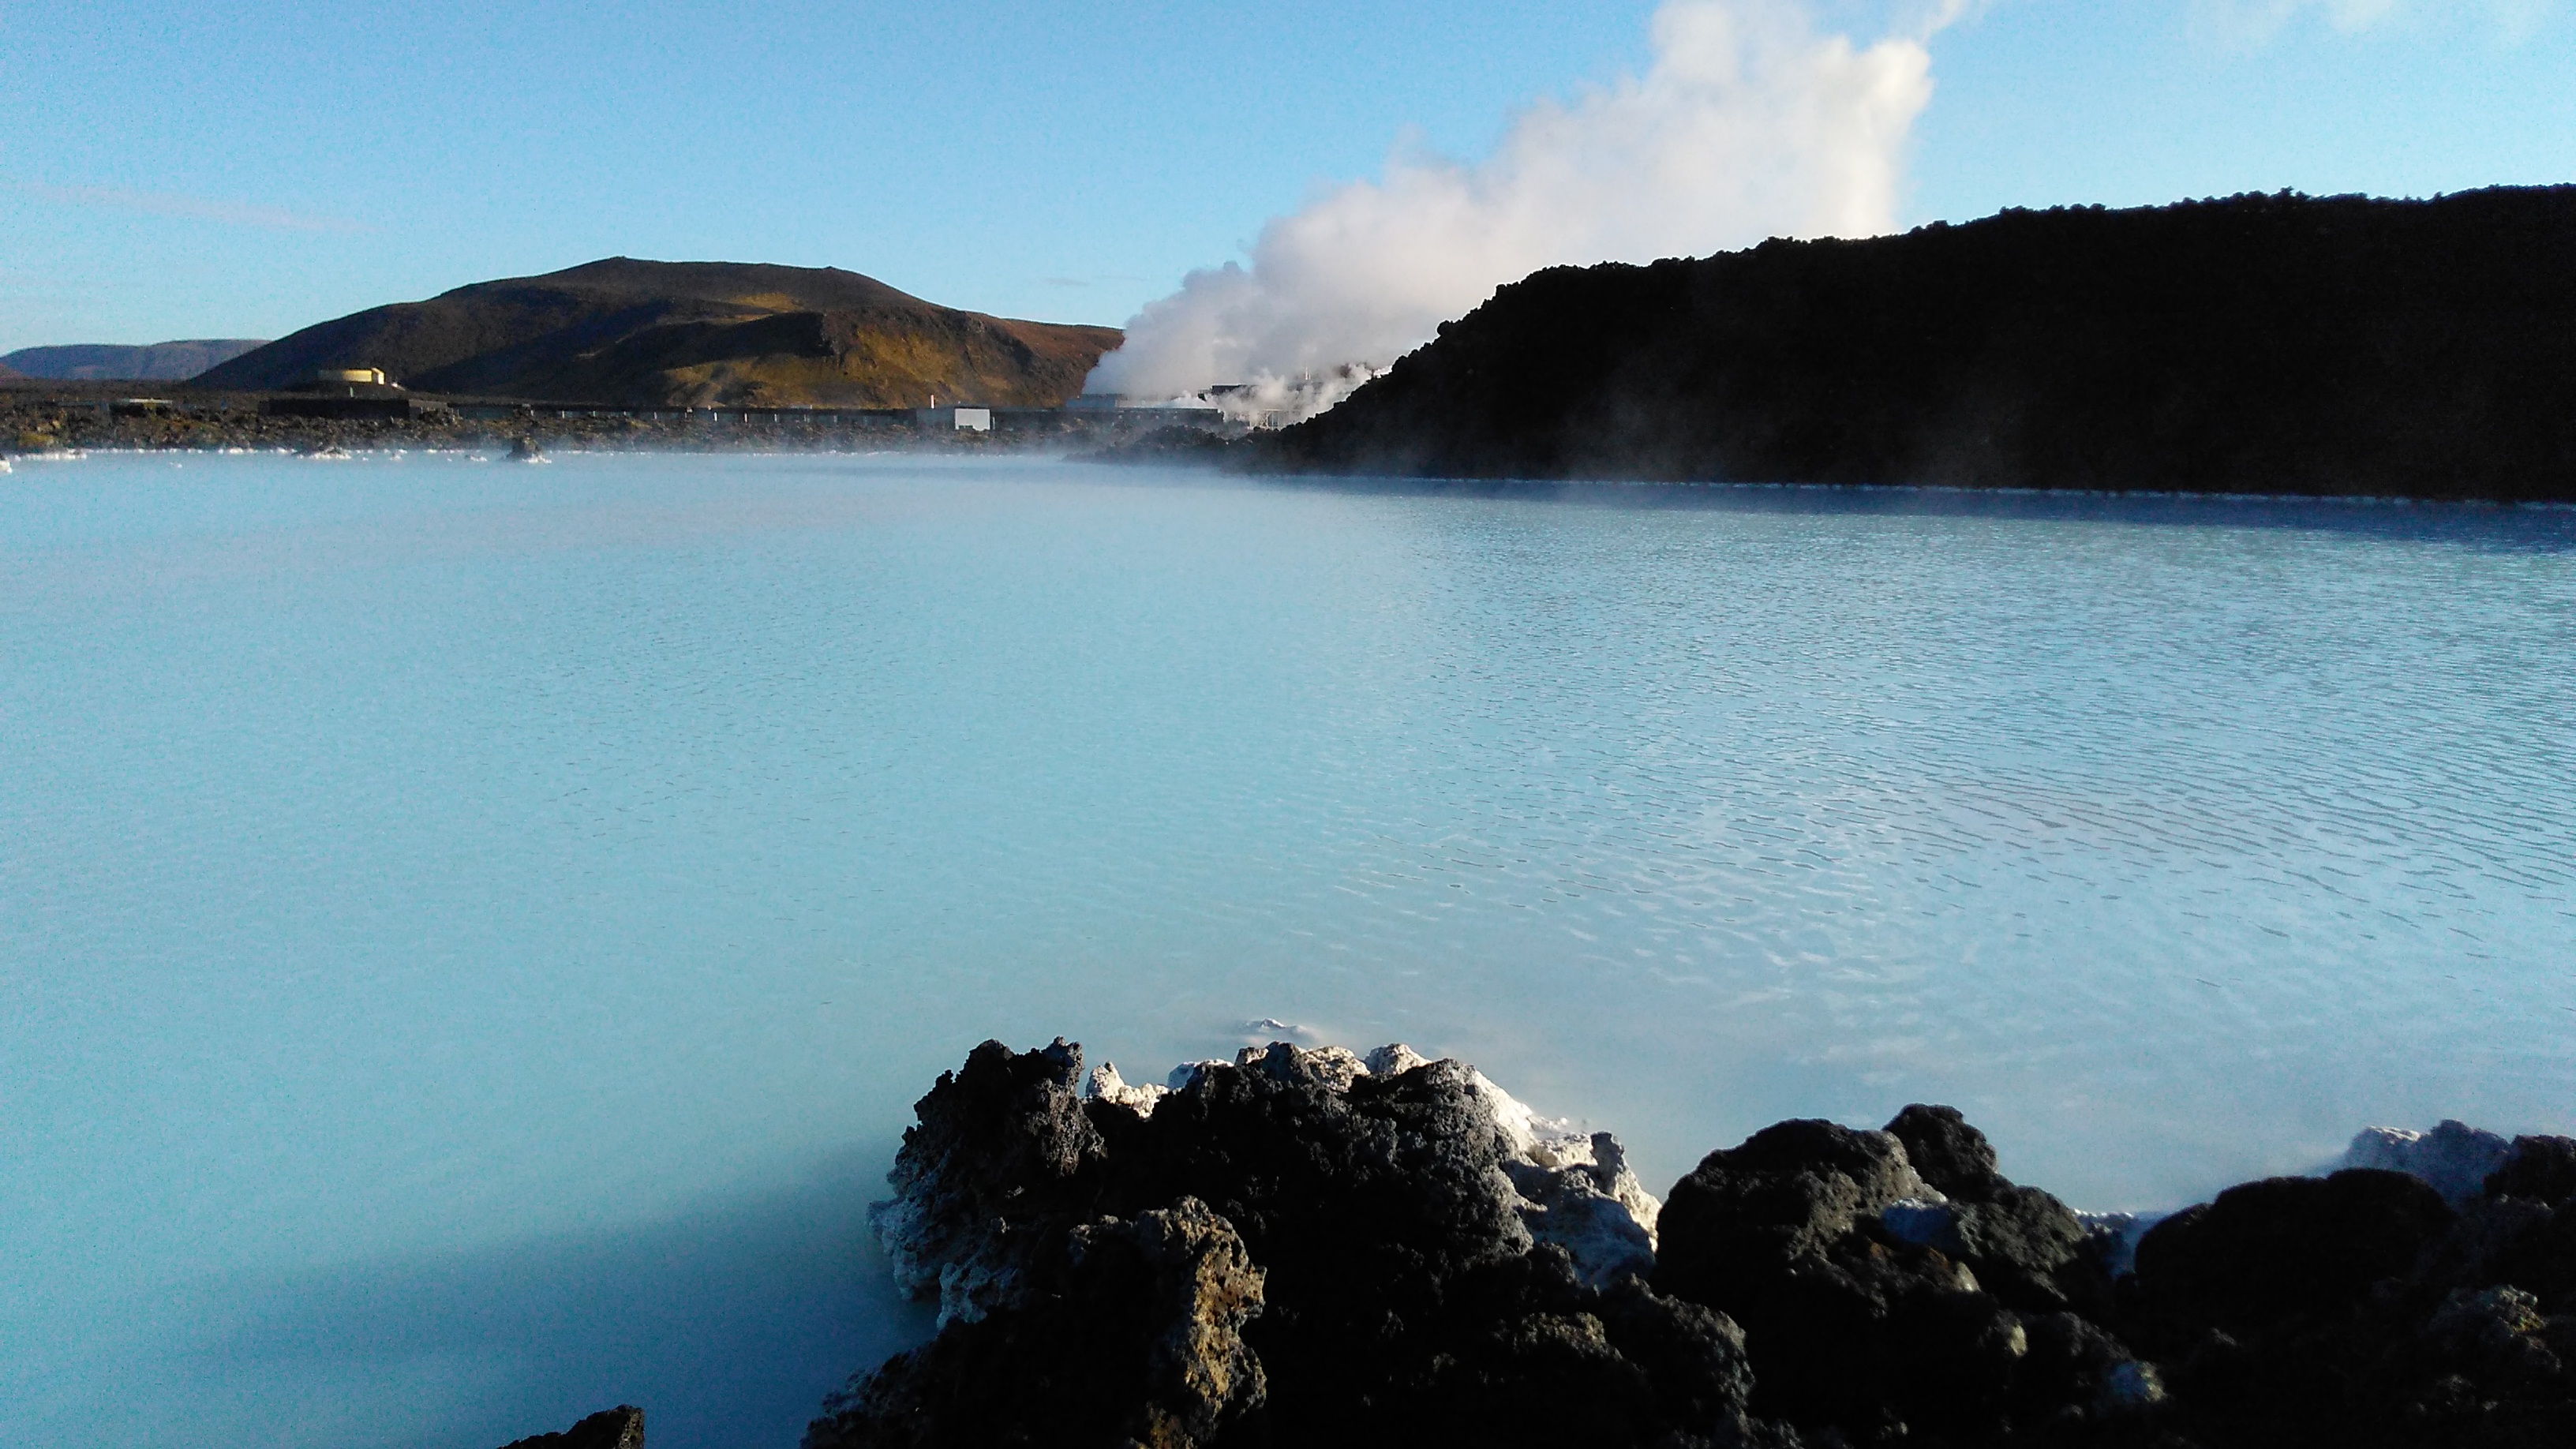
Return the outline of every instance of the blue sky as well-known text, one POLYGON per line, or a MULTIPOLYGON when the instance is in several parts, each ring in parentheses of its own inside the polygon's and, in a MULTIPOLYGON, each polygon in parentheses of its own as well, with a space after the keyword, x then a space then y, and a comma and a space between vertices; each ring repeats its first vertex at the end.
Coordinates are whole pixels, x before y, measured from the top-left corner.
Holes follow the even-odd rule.
MULTIPOLYGON (((1193 268, 1236 258, 1262 225, 1332 183, 1374 175, 1399 141, 1471 159, 1492 145, 1519 106, 1644 67, 1651 3, 1538 4, 1517 0, 1319 0, 1289 10, 1210 5, 728 4, 238 6, 0 1, 0 345, 276 334, 356 308, 614 254, 844 265, 941 302, 1013 315, 1118 324, 1193 268)), ((1900 220, 1967 219, 2007 205, 2134 204, 2252 189, 2416 195, 2488 184, 2576 181, 2576 0, 2104 0, 1987 0, 1930 40, 1934 96, 1915 125, 1900 220)), ((1869 40, 1918 13, 1862 0, 1816 0, 1817 24, 1869 40)))

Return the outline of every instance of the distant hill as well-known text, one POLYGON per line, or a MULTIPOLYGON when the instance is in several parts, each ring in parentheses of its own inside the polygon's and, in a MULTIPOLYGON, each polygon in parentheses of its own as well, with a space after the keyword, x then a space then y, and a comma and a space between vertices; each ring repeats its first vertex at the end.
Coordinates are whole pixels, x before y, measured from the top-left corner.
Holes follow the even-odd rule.
POLYGON ((854 272, 755 264, 671 263, 612 258, 540 276, 478 283, 420 302, 382 306, 310 327, 218 367, 198 380, 210 387, 261 389, 296 385, 323 368, 374 367, 416 391, 629 405, 798 404, 923 407, 933 400, 1048 406, 1077 395, 1094 362, 1121 339, 1118 330, 1004 319, 937 306, 854 272))
POLYGON ((0 364, 25 376, 41 380, 82 381, 122 379, 157 381, 182 381, 265 345, 261 339, 194 339, 143 345, 82 344, 26 348, 0 357, 0 364))
POLYGON ((2576 187, 2484 190, 2425 201, 2253 196, 2146 209, 2021 211, 1873 240, 1781 241, 1703 259, 1546 270, 1510 286, 1334 409, 1256 449, 1268 466, 1304 471, 1471 477, 1680 479, 2528 498, 2576 498, 2576 187))

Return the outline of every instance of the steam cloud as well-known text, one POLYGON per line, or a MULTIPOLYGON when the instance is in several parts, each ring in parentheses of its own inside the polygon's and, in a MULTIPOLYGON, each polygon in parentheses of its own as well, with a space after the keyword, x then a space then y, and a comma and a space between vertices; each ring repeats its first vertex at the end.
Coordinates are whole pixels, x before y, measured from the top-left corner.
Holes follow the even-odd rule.
POLYGON ((1149 305, 1128 324, 1126 343, 1099 363, 1090 390, 1173 398, 1218 383, 1247 382, 1297 415, 1329 407, 1365 369, 1386 365, 1507 283, 1547 265, 1704 254, 1776 236, 1867 235, 1892 230, 1908 132, 1932 93, 1926 37, 1958 11, 1951 3, 1916 31, 1860 47, 1846 36, 1817 34, 1803 12, 1779 0, 1670 0, 1652 19, 1653 62, 1645 74, 1523 111, 1491 157, 1471 165, 1398 150, 1381 180, 1346 183, 1261 229, 1248 268, 1235 263, 1190 273, 1177 293, 1149 305))

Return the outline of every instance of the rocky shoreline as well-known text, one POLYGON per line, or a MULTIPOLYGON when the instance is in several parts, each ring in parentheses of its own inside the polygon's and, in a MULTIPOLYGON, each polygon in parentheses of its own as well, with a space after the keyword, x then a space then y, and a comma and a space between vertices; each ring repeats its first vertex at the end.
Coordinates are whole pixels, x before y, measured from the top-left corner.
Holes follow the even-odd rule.
POLYGON ((2470 1132, 2365 1133, 2353 1155, 2385 1164, 2246 1184, 2154 1223, 2079 1216, 2051 1194, 2004 1178, 1988 1141, 1951 1108, 1911 1105, 1879 1131, 1791 1120, 1707 1157, 1658 1204, 1607 1133, 1577 1134, 1535 1116, 1471 1068, 1390 1046, 1368 1055, 1280 1044, 1178 1069, 1165 1087, 1133 1087, 1064 1041, 1026 1053, 988 1042, 923 1098, 874 1221, 904 1287, 941 1307, 936 1339, 853 1380, 809 1430, 805 1449, 995 1444, 1252 1446, 1323 1439, 1663 1446, 2450 1444, 2576 1443, 2576 1140, 2470 1132))
POLYGON ((280 416, 260 410, 268 395, 159 387, 152 398, 130 397, 134 384, 47 385, 0 384, 0 460, 91 451, 323 453, 413 451, 503 452, 524 441, 546 451, 731 452, 916 450, 965 453, 1091 449, 1115 445, 1147 429, 1135 419, 1058 414, 1006 416, 993 431, 921 428, 823 413, 801 417, 794 409, 710 416, 557 406, 476 409, 424 408, 405 418, 335 418, 280 416))

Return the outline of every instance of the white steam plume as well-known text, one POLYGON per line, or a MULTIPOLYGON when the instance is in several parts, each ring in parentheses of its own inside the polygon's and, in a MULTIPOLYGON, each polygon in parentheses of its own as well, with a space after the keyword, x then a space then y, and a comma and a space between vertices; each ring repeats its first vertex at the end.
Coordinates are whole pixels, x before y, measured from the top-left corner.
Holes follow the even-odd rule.
POLYGON ((1219 383, 1292 381, 1356 364, 1384 366, 1487 298, 1496 287, 1547 265, 1704 254, 1776 236, 1867 235, 1892 230, 1908 133, 1932 92, 1925 38, 1961 8, 1945 2, 1919 30, 1861 47, 1843 35, 1821 35, 1786 0, 1669 0, 1652 20, 1654 61, 1645 74, 1581 93, 1569 104, 1544 99, 1519 115, 1491 157, 1470 165, 1398 150, 1381 180, 1346 183, 1261 229, 1248 268, 1234 263, 1190 273, 1177 293, 1146 306, 1090 377, 1090 390, 1172 397, 1219 383))

